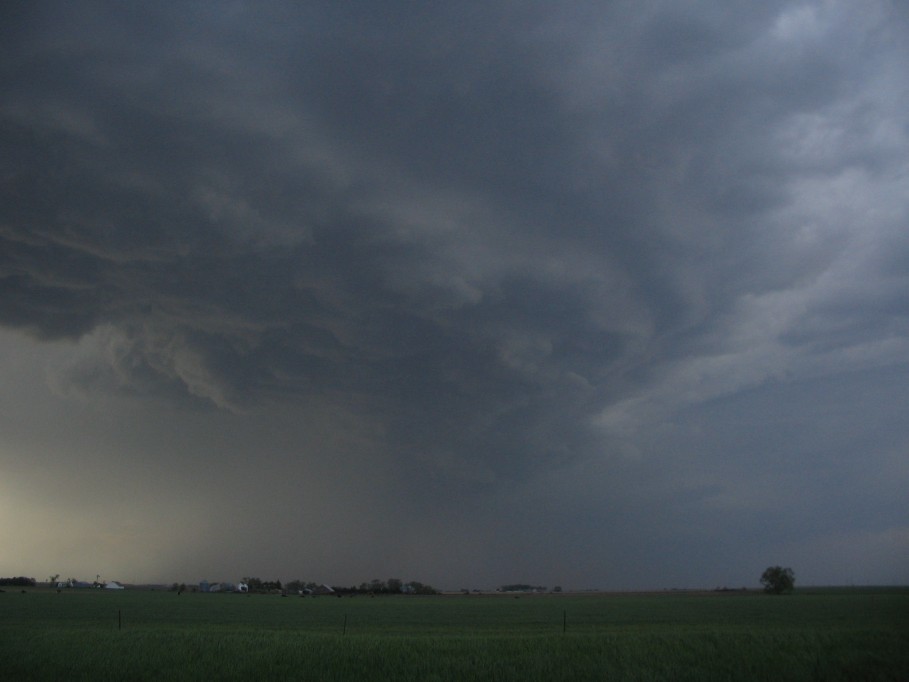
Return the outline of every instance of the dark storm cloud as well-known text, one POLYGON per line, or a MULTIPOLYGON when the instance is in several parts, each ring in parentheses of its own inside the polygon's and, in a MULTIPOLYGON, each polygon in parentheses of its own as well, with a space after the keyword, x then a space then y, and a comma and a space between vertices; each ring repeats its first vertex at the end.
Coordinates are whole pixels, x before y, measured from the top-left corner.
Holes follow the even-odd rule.
MULTIPOLYGON (((617 483, 602 481, 606 494, 620 500, 626 484, 664 501, 652 516, 639 512, 642 528, 665 526, 667 509, 688 509, 692 520, 735 493, 740 467, 714 478, 704 470, 738 434, 712 402, 753 390, 794 388, 847 372, 852 377, 903 364, 907 359, 905 274, 906 26, 895 7, 883 1, 860 11, 844 3, 578 3, 166 4, 144 7, 98 2, 10 4, 3 10, 0 125, 3 211, 0 220, 0 323, 50 341, 79 339, 79 350, 51 378, 57 391, 163 396, 184 406, 260 416, 280 406, 321 404, 359 415, 371 434, 368 450, 389 462, 420 507, 603 459, 615 468, 617 483)), ((602 520, 612 513, 601 506, 588 517, 602 520)), ((508 502, 488 503, 503 518, 508 502)), ((766 402, 741 408, 767 414, 766 402)))
POLYGON ((364 392, 392 407, 391 429, 419 450, 433 437, 448 443, 444 449, 501 453, 502 461, 539 458, 522 434, 546 430, 539 423, 555 419, 556 439, 542 439, 544 451, 567 439, 560 421, 597 391, 583 375, 622 356, 624 336, 607 321, 589 321, 588 300, 597 295, 597 283, 575 282, 571 273, 539 276, 540 251, 572 238, 575 227, 550 206, 541 220, 537 211, 556 197, 536 196, 535 186, 543 186, 569 133, 556 118, 556 95, 534 79, 532 50, 509 45, 508 34, 479 17, 415 16, 402 25, 386 7, 375 17, 333 11, 314 17, 321 38, 263 36, 253 21, 247 33, 220 32, 214 17, 137 17, 120 10, 68 17, 28 17, 23 23, 47 21, 12 68, 16 103, 6 117, 5 147, 9 150, 6 191, 14 206, 4 228, 4 320, 48 336, 77 336, 106 325, 119 380, 146 386, 156 376, 225 407, 240 409, 247 400, 313 391, 364 392), (502 248, 515 251, 515 264, 450 262, 462 244, 495 262, 502 248), (340 159, 342 180, 326 179, 309 147, 323 147, 340 159), (291 119, 286 131, 260 130, 255 120, 262 105, 291 119), (250 56, 249 74, 229 68, 237 52, 250 56), (36 81, 25 74, 39 62, 52 64, 36 81), (464 200, 481 205, 464 217, 458 204, 464 200), (66 59, 73 43, 82 46, 78 59, 66 59), (553 399, 566 405, 550 418, 553 399), (476 36, 463 23, 476 19, 476 36), (267 85, 256 79, 268 67, 267 85))

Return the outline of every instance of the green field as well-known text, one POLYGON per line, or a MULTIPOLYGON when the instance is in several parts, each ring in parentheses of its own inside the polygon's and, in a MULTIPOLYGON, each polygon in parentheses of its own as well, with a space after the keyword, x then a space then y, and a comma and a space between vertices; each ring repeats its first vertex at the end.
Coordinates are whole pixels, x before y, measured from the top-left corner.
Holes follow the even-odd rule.
POLYGON ((680 593, 609 595, 476 596, 315 598, 138 591, 53 590, 8 588, 0 596, 0 680, 200 680, 204 679, 337 680, 909 680, 909 589, 803 590, 782 597, 753 593, 680 593))

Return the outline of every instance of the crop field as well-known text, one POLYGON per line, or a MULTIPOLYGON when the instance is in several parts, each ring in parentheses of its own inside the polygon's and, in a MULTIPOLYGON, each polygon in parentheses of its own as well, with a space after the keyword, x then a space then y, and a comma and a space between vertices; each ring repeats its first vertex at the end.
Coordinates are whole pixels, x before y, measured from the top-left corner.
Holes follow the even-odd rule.
POLYGON ((23 593, 14 588, 0 594, 0 680, 16 680, 548 680, 909 680, 909 589, 799 590, 789 596, 770 596, 751 592, 709 593, 510 595, 344 597, 282 597, 275 595, 202 594, 153 591, 56 590, 36 588, 23 593))

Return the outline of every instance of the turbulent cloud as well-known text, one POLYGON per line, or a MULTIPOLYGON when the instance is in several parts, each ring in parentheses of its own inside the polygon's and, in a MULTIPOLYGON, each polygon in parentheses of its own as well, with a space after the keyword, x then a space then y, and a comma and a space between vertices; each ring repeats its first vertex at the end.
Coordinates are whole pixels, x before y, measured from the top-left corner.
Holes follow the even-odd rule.
MULTIPOLYGON (((720 507, 753 508, 739 477, 761 476, 737 457, 723 465, 717 453, 738 437, 751 458, 762 437, 726 425, 772 419, 773 400, 802 412, 812 393, 849 385, 860 393, 886 373, 904 378, 907 365, 906 180, 909 164, 907 23, 895 4, 882 1, 855 7, 846 2, 696 3, 419 6, 267 3, 218 5, 20 4, 3 9, 0 126, 3 207, 0 219, 0 322, 53 349, 49 381, 56 395, 78 404, 112 395, 241 422, 257 433, 268 421, 299 447, 262 442, 261 461, 311 464, 319 448, 273 415, 349 428, 359 445, 341 447, 325 435, 323 457, 387 464, 374 495, 377 510, 396 494, 411 511, 448 524, 466 499, 503 519, 530 508, 538 485, 575 490, 590 525, 554 511, 539 521, 554 538, 573 522, 646 556, 646 533, 687 535, 665 515, 636 514, 639 536, 609 530, 635 503, 622 497, 628 484, 657 507, 692 521, 720 507), (592 461, 602 476, 605 503, 579 479, 592 461), (719 403, 741 401, 748 418, 718 413, 719 403)), ((854 446, 883 459, 908 443, 894 413, 881 417, 895 441, 878 449, 861 405, 853 422, 854 446)), ((773 447, 814 452, 831 423, 817 414, 811 438, 795 436, 773 447)), ((832 461, 845 454, 843 444, 829 443, 832 461)), ((888 388, 895 400, 906 385, 902 379, 888 388)), ((479 556, 484 542, 461 538, 479 556)), ((908 519, 894 512, 891 527, 904 527, 908 519)), ((266 507, 264 488, 252 495, 266 507)))

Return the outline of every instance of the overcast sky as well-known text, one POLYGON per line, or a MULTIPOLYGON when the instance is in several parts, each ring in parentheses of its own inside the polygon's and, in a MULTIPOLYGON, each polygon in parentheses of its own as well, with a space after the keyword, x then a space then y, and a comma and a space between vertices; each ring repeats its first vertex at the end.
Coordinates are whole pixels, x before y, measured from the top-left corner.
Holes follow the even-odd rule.
POLYGON ((129 582, 297 578, 340 585, 398 576, 448 588, 480 588, 515 582, 610 589, 754 586, 767 565, 792 566, 799 584, 909 583, 909 12, 899 0, 727 1, 630 0, 609 2, 3 2, 0 23, 0 575, 101 577, 129 582))

